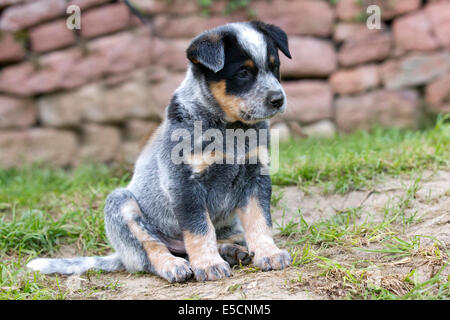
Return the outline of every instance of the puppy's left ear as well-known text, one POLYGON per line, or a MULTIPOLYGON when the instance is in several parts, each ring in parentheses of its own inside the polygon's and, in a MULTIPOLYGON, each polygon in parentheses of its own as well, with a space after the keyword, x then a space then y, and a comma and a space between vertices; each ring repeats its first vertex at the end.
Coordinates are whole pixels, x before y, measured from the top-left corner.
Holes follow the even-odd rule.
POLYGON ((208 34, 201 35, 192 42, 186 51, 188 59, 195 64, 200 64, 206 67, 216 73, 224 68, 225 60, 225 46, 222 35, 214 33, 206 33, 208 34))
POLYGON ((267 24, 259 21, 253 21, 252 23, 254 27, 262 32, 266 35, 273 40, 279 49, 286 56, 290 59, 292 59, 289 49, 288 38, 285 32, 280 28, 276 26, 271 24, 267 24))

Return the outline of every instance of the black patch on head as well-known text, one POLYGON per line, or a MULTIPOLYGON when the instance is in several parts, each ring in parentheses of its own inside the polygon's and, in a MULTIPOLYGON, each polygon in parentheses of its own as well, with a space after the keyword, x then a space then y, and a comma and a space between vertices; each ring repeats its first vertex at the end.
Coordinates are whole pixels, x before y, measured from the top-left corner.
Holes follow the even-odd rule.
POLYGON ((291 59, 292 57, 289 50, 288 38, 285 32, 280 28, 276 26, 271 24, 267 24, 259 21, 252 21, 251 23, 256 29, 260 31, 274 41, 278 49, 280 49, 287 57, 291 59))
POLYGON ((267 45, 267 67, 274 76, 280 81, 281 81, 280 68, 280 61, 278 53, 278 48, 275 44, 268 36, 264 35, 267 45), (273 58, 273 62, 271 61, 273 58))
POLYGON ((195 64, 200 64, 214 72, 218 72, 223 68, 225 61, 225 51, 223 39, 223 35, 219 33, 206 33, 193 40, 187 50, 187 56, 190 61, 195 64))
POLYGON ((223 37, 225 56, 225 62, 223 68, 216 73, 208 72, 205 73, 205 77, 208 83, 211 82, 215 82, 226 81, 226 92, 229 94, 238 96, 251 90, 257 78, 258 68, 251 58, 239 44, 235 35, 231 33, 223 37))

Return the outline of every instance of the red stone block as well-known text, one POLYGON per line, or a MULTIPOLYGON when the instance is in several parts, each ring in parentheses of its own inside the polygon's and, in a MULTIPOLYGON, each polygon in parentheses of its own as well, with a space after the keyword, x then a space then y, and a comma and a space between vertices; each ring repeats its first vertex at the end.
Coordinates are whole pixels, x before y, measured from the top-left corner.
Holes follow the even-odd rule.
POLYGON ((41 57, 39 61, 39 69, 27 80, 26 85, 35 93, 47 93, 62 88, 62 83, 71 77, 73 68, 83 59, 83 51, 79 48, 72 48, 66 50, 58 51, 50 53, 41 57))
POLYGON ((189 62, 186 56, 186 50, 189 45, 191 40, 187 39, 170 39, 162 40, 158 38, 154 38, 152 42, 152 56, 154 60, 154 64, 165 67, 171 70, 176 71, 185 71, 189 63, 189 62))
POLYGON ((123 3, 119 3, 100 7, 84 12, 81 19, 81 36, 88 38, 95 37, 101 35, 110 33, 121 30, 129 26, 131 22, 131 17, 129 9, 123 3))
POLYGON ((23 45, 15 39, 13 34, 9 33, 2 33, 0 36, 0 62, 14 62, 22 60, 25 56, 25 51, 23 45))
POLYGON ((334 20, 334 12, 328 1, 307 0, 301 1, 296 1, 279 0, 275 1, 257 1, 251 4, 251 8, 256 12, 258 18, 264 22, 274 24, 282 28, 286 33, 294 35, 328 36, 332 33, 332 29, 334 20))
POLYGON ((29 87, 26 84, 28 80, 35 71, 35 67, 32 63, 27 61, 20 64, 9 66, 0 71, 0 90, 7 93, 18 95, 28 96, 33 94, 33 90, 29 87))
POLYGON ((336 14, 340 20, 351 21, 358 21, 367 14, 367 8, 371 5, 376 5, 380 7, 382 19, 389 20, 399 15, 413 11, 419 8, 421 4, 421 0, 401 0, 397 1, 383 0, 339 0, 336 5, 336 14))
POLYGON ((286 112, 280 115, 282 119, 299 121, 303 123, 312 123, 320 120, 331 119, 332 115, 332 110, 333 94, 328 84, 323 81, 294 81, 284 82, 283 84, 287 97, 287 107, 286 112))
POLYGON ((97 68, 102 70, 106 74, 113 74, 127 72, 135 69, 139 67, 148 66, 151 62, 152 53, 151 48, 152 43, 150 38, 145 36, 138 36, 131 33, 123 32, 124 33, 117 34, 107 37, 100 38, 94 41, 89 44, 90 58, 98 64, 97 68))
POLYGON ((348 41, 343 44, 338 53, 338 58, 340 65, 347 67, 369 62, 378 61, 382 60, 388 57, 391 53, 392 39, 391 35, 387 33, 377 33, 368 37, 352 41, 348 41))
POLYGON ((4 168, 19 167, 25 164, 38 161, 58 166, 66 166, 72 163, 77 151, 77 139, 75 133, 70 131, 49 129, 36 128, 34 129, 15 131, 0 131, 0 150, 3 150, 0 154, 0 167, 4 168))
POLYGON ((426 7, 425 12, 431 22, 433 29, 434 33, 439 41, 440 41, 441 45, 447 47, 447 49, 450 49, 450 1, 441 1, 439 2, 431 3, 426 7))
POLYGON ((35 0, 37 1, 27 2, 23 4, 6 8, 3 13, 0 22, 0 29, 12 31, 17 31, 60 16, 64 16, 67 5, 66 0, 35 0))
POLYGON ((382 28, 380 30, 376 29, 371 29, 367 28, 366 24, 361 23, 341 22, 335 26, 334 32, 333 39, 338 42, 351 41, 355 41, 363 39, 382 32, 386 30, 386 26, 382 24, 382 28))
POLYGON ((439 46, 438 42, 433 33, 432 26, 424 11, 421 11, 413 13, 398 18, 394 21, 392 29, 397 48, 405 51, 414 50, 422 51, 435 49, 439 46))
POLYGON ((82 144, 80 149, 79 158, 77 161, 87 160, 88 161, 104 162, 114 160, 120 148, 121 142, 119 130, 113 126, 105 126, 94 124, 86 124, 82 126, 81 137, 82 144))
POLYGON ((380 78, 377 65, 366 65, 357 68, 345 70, 339 70, 331 75, 330 80, 330 84, 334 92, 341 94, 351 94, 358 93, 374 88, 378 86, 380 82, 380 78))
MULTIPOLYGON (((168 13, 180 15, 191 14, 200 12, 201 8, 197 0, 173 0, 169 1, 165 0, 154 0, 150 1, 146 0, 130 0, 130 3, 141 11, 147 14, 155 14, 168 13)), ((216 0, 212 2, 213 4, 218 1, 216 0)))
POLYGON ((450 68, 450 53, 445 51, 441 52, 423 53, 412 53, 402 58, 388 61, 383 64, 380 69, 382 80, 385 86, 390 89, 395 89, 424 84, 446 73, 450 68))
POLYGON ((31 100, 27 99, 22 99, 5 96, 0 96, 0 128, 28 127, 32 125, 36 122, 36 113, 34 104, 31 100))
POLYGON ((102 4, 109 2, 111 2, 111 0, 70 0, 67 5, 68 6, 75 5, 79 7, 80 7, 81 10, 85 9, 102 4))
POLYGON ((165 109, 173 95, 175 91, 181 84, 185 76, 184 74, 175 73, 171 73, 165 78, 160 82, 155 83, 150 85, 148 92, 148 100, 150 105, 150 109, 154 112, 152 113, 162 119, 165 117, 165 109))
POLYGON ((376 124, 391 127, 416 127, 418 116, 419 100, 417 92, 412 90, 396 91, 379 90, 374 92, 352 97, 339 97, 336 101, 335 105, 336 109, 336 123, 340 131, 350 132, 359 129, 367 129, 376 124))
POLYGON ((426 88, 425 96, 428 107, 433 111, 437 113, 450 113, 450 72, 428 84, 426 88))
POLYGON ((27 0, 0 0, 0 8, 4 8, 8 6, 13 5, 19 4, 24 2, 27 0))
POLYGON ((156 16, 154 22, 156 34, 163 37, 176 38, 191 38, 196 36, 200 33, 212 28, 234 21, 231 17, 219 16, 214 16, 206 18, 199 16, 186 16, 182 17, 160 16, 156 16))
POLYGON ((61 48, 74 44, 76 40, 75 34, 72 30, 68 29, 66 24, 66 20, 57 20, 59 21, 52 22, 38 26, 30 31, 30 35, 31 47, 32 50, 39 53, 61 48))
POLYGON ((290 37, 289 43, 292 59, 288 59, 280 52, 281 64, 281 74, 283 78, 302 77, 317 77, 326 76, 332 73, 336 68, 337 63, 335 50, 333 45, 330 41, 318 39, 310 37, 290 37))

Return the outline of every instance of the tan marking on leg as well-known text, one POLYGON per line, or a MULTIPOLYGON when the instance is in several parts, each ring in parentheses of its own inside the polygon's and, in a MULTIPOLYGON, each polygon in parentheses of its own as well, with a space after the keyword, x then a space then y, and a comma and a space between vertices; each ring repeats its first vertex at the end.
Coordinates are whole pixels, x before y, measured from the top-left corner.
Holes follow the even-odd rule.
POLYGON ((129 228, 132 233, 139 241, 142 245, 148 257, 149 261, 158 273, 161 273, 168 269, 175 259, 175 256, 173 256, 165 245, 158 240, 151 236, 143 230, 139 226, 135 221, 129 221, 128 224, 129 228))
POLYGON ((219 252, 218 254, 216 235, 214 227, 208 215, 207 217, 208 231, 205 235, 196 234, 186 231, 183 233, 186 250, 189 256, 191 263, 191 265, 195 266, 200 265, 202 266, 210 264, 212 260, 213 261, 220 257, 219 252))
POLYGON ((211 91, 214 97, 225 114, 227 121, 235 121, 242 120, 240 117, 240 111, 244 105, 243 100, 237 97, 230 95, 226 94, 226 84, 225 80, 221 80, 223 81, 211 83, 210 86, 211 91))
POLYGON ((152 236, 140 227, 138 223, 134 220, 138 216, 142 216, 140 209, 135 201, 131 200, 122 206, 121 213, 128 226, 130 231, 142 245, 147 255, 149 261, 159 275, 164 276, 167 271, 175 271, 174 269, 177 265, 182 267, 183 261, 172 255, 166 246, 157 239, 152 236))
POLYGON ((245 232, 245 238, 250 252, 264 252, 278 249, 274 243, 271 228, 267 224, 263 214, 262 209, 259 205, 256 199, 251 197, 248 204, 244 209, 238 210, 238 214, 245 232))
POLYGON ((267 224, 263 214, 263 211, 256 199, 252 197, 249 200, 248 206, 241 210, 238 210, 238 214, 245 232, 245 238, 248 246, 249 252, 254 254, 254 263, 263 270, 282 269, 289 265, 291 260, 290 256, 287 251, 278 249, 273 240, 271 228, 267 224))
POLYGON ((206 214, 208 229, 207 233, 203 235, 196 234, 186 231, 183 233, 186 250, 189 256, 189 260, 197 280, 216 280, 231 275, 231 270, 229 264, 220 256, 214 227, 210 219, 208 214, 206 214))

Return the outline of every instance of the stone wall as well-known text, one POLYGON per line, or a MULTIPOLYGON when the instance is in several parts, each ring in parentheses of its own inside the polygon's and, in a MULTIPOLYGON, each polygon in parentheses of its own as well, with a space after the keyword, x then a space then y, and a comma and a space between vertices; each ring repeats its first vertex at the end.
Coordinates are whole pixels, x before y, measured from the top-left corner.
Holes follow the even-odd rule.
POLYGON ((197 0, 134 0, 141 10, 154 17, 151 27, 142 25, 121 1, 103 0, 0 0, 0 167, 10 167, 37 160, 64 166, 76 164, 85 159, 100 161, 133 161, 139 149, 139 141, 156 127, 173 92, 182 80, 187 63, 184 52, 191 38, 206 29, 232 21, 257 19, 278 25, 289 34, 293 60, 282 58, 282 75, 288 98, 288 111, 272 122, 287 135, 330 135, 337 131, 348 131, 369 127, 376 122, 386 126, 416 127, 423 110, 434 113, 450 112, 450 0, 272 0, 252 0, 250 6, 224 15, 231 0, 215 0, 207 10, 199 6, 197 0), (378 4, 382 10, 382 29, 367 29, 365 13, 367 5, 378 4), (67 7, 74 4, 81 8, 81 29, 72 31, 66 27, 67 7))

